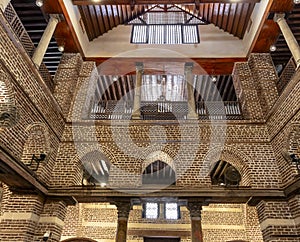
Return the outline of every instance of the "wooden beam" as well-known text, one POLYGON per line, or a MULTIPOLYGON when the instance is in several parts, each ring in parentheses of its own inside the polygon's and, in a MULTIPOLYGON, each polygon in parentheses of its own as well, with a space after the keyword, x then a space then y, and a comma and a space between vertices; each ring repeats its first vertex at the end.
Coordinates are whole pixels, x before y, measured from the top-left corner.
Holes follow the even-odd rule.
MULTIPOLYGON (((91 0, 73 0, 73 4, 76 5, 130 5, 132 4, 132 0, 103 0, 99 1, 91 0)), ((136 0, 134 1, 135 5, 160 4, 194 4, 197 2, 194 0, 145 0, 136 0)), ((233 1, 231 0, 200 0, 199 2, 200 4, 211 3, 233 3, 233 1)), ((260 2, 260 0, 235 0, 234 3, 256 3, 260 2)))
MULTIPOLYGON (((274 19, 268 19, 267 15, 265 20, 258 36, 257 39, 253 45, 253 48, 251 48, 252 52, 257 53, 269 53, 270 46, 275 43, 280 33, 280 30, 277 24, 272 20, 274 19)), ((293 0, 273 0, 273 2, 271 2, 271 6, 269 10, 266 14, 274 13, 279 12, 290 12, 293 8, 293 0)))
POLYGON ((57 197, 62 196, 74 197, 79 202, 110 202, 115 199, 132 198, 149 198, 176 197, 182 199, 190 197, 194 197, 196 199, 203 199, 212 203, 226 203, 231 202, 246 203, 251 198, 267 199, 271 198, 276 199, 285 199, 286 197, 283 190, 279 189, 253 189, 245 187, 238 187, 234 188, 214 186, 210 188, 201 188, 179 189, 175 186, 162 189, 158 187, 148 188, 142 187, 134 189, 125 189, 119 188, 117 189, 103 188, 96 186, 87 187, 77 186, 79 187, 50 189, 48 195, 57 197))
POLYGON ((202 75, 208 74, 211 75, 228 75, 232 74, 233 67, 236 62, 245 62, 248 60, 245 58, 181 58, 117 58, 108 58, 92 57, 88 57, 84 59, 87 61, 95 61, 97 66, 101 65, 100 75, 126 75, 135 73, 135 62, 144 62, 144 73, 147 74, 184 74, 184 64, 187 62, 194 62, 193 74, 202 75))

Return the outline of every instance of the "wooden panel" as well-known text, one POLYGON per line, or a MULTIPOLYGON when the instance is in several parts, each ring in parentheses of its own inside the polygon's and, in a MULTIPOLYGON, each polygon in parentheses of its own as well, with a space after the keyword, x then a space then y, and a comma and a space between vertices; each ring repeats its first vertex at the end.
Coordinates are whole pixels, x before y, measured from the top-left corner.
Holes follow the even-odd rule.
POLYGON ((176 58, 178 59, 170 58, 106 58, 90 57, 84 59, 87 61, 95 61, 97 66, 101 64, 101 75, 116 75, 116 72, 124 75, 127 74, 135 74, 135 62, 143 62, 145 67, 145 73, 150 74, 183 74, 184 72, 183 67, 185 62, 195 62, 193 70, 194 74, 203 74, 220 75, 224 75, 231 74, 234 66, 234 62, 244 62, 248 60, 245 58, 183 58, 176 58))
MULTIPOLYGON (((76 5, 100 5, 98 4, 107 5, 117 5, 130 4, 133 2, 130 0, 103 0, 100 2, 96 2, 92 0, 73 0, 73 4, 76 5)), ((134 3, 137 4, 194 4, 195 0, 145 0, 135 0, 134 3)), ((202 0, 199 2, 204 3, 231 3, 234 1, 230 0, 202 0)), ((250 3, 248 2, 255 3, 260 2, 260 0, 239 0, 239 3, 250 3)))

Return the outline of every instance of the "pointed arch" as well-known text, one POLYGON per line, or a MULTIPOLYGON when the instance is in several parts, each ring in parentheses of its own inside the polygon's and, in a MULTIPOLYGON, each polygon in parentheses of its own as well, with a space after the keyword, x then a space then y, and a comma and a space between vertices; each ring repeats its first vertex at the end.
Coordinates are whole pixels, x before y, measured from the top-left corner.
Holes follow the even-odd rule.
POLYGON ((2 68, 0 68, 0 127, 10 127, 14 125, 16 123, 17 119, 17 110, 16 105, 15 92, 10 80, 10 77, 4 72, 2 68))
POLYGON ((231 165, 238 171, 241 176, 241 180, 240 185, 243 186, 251 186, 252 181, 252 177, 250 171, 250 170, 247 164, 252 160, 242 152, 235 149, 227 146, 223 147, 220 146, 210 150, 206 155, 201 172, 200 176, 208 176, 215 165, 219 160, 225 161, 229 163, 231 165))
MULTIPOLYGON (((48 129, 45 124, 41 123, 34 123, 30 125, 25 129, 26 136, 26 140, 23 149, 22 157, 21 160, 24 164, 29 165, 34 154, 38 158, 41 154, 45 154, 47 158, 48 157, 49 157, 51 149, 50 141, 50 137, 48 129)), ((34 166, 29 168, 34 169, 35 169, 36 164, 31 164, 34 166)))
POLYGON ((97 241, 92 239, 81 237, 73 237, 75 238, 71 238, 61 241, 62 242, 97 242, 97 241))
POLYGON ((158 151, 151 153, 145 160, 142 164, 142 184, 161 184, 168 185, 175 184, 176 180, 176 171, 174 163, 172 158, 166 153, 162 151, 158 151))
POLYGON ((94 185, 99 184, 102 186, 106 186, 109 180, 109 176, 110 170, 111 165, 109 161, 103 153, 97 150, 95 150, 85 154, 82 158, 81 156, 80 160, 82 167, 82 185, 88 185, 92 184, 94 185))

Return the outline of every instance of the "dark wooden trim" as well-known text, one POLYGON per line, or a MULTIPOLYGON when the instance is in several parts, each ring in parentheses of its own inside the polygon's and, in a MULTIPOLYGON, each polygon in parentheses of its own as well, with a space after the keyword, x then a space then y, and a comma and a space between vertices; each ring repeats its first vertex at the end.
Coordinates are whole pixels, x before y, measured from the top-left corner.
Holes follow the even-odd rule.
POLYGON ((114 58, 91 57, 85 57, 84 60, 87 61, 92 61, 96 62, 96 66, 101 65, 101 75, 116 75, 116 71, 120 74, 124 75, 129 74, 135 74, 135 62, 143 62, 145 65, 144 74, 183 74, 184 71, 181 65, 187 62, 193 62, 195 63, 193 71, 194 74, 225 75, 231 75, 233 70, 235 62, 246 62, 247 58, 240 57, 226 58, 124 58, 118 57, 114 58), (163 70, 163 65, 169 66, 163 70))
MULTIPOLYGON (((73 4, 76 5, 129 5, 133 2, 130 0, 104 0, 97 2, 96 2, 92 0, 73 0, 73 4)), ((149 0, 151 1, 143 0, 135 0, 135 4, 137 5, 154 4, 196 4, 196 0, 149 0)), ((232 0, 201 0, 201 4, 208 3, 233 3, 232 0)), ((260 2, 260 0, 239 0, 238 3, 256 3, 260 2)))
MULTIPOLYGON (((152 236, 159 237, 181 237, 190 236, 191 233, 190 230, 168 230, 167 229, 161 230, 156 230, 150 229, 152 230, 142 229, 129 229, 127 233, 129 235, 133 236, 150 237, 154 237, 152 236)), ((164 226, 162 223, 162 227, 164 226)))

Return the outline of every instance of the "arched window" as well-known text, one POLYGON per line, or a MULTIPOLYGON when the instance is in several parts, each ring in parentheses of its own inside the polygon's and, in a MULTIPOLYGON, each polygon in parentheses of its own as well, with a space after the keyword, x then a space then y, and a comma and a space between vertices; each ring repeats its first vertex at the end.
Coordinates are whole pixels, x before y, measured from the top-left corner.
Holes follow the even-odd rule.
POLYGON ((166 163, 162 161, 158 160, 157 160, 146 167, 143 173, 142 182, 144 184, 157 184, 174 185, 176 180, 176 178, 175 171, 166 163))
POLYGON ((92 160, 94 159, 88 160, 87 157, 83 160, 83 168, 82 185, 96 185, 98 184, 102 186, 106 186, 108 182, 110 166, 109 163, 102 159, 98 160, 92 160))
POLYGON ((229 186, 238 186, 241 180, 241 176, 238 170, 233 166, 229 163, 225 161, 219 160, 220 161, 216 162, 213 168, 210 173, 212 185, 229 186))

